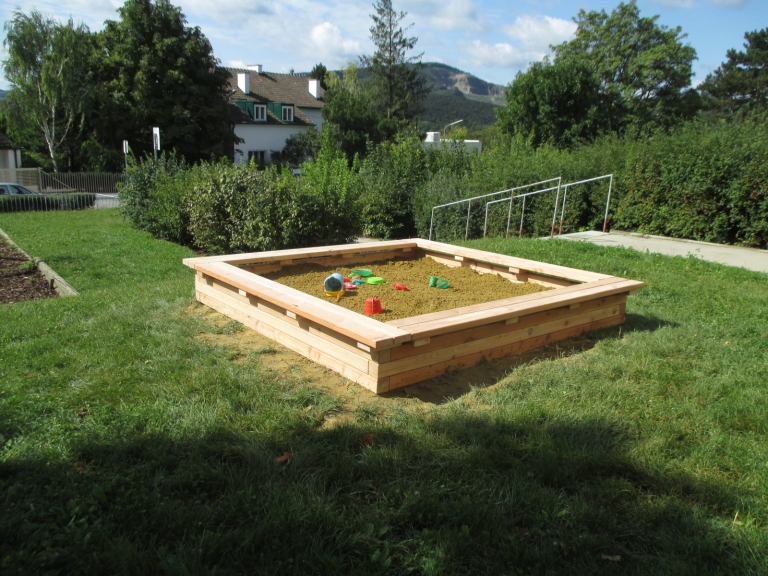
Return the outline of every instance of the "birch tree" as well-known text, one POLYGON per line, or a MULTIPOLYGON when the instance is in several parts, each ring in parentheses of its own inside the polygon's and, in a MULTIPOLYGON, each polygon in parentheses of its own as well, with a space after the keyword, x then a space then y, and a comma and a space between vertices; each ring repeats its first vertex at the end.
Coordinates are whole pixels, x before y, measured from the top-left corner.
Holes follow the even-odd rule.
POLYGON ((89 89, 87 63, 90 52, 91 38, 88 28, 82 23, 76 25, 72 19, 62 24, 33 10, 28 15, 16 10, 13 19, 5 23, 7 57, 3 62, 6 77, 10 84, 10 89, 3 104, 10 124, 22 131, 32 127, 43 136, 54 172, 59 172, 58 151, 67 138, 77 127, 81 119, 89 89))

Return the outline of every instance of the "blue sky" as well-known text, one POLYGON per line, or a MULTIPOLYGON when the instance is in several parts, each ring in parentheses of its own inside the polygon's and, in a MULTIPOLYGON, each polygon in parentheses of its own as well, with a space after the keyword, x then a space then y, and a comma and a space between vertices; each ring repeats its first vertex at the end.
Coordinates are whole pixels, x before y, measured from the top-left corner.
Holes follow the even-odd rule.
MULTIPOLYGON (((333 69, 341 67, 361 54, 371 54, 374 49, 369 37, 371 2, 355 0, 178 0, 175 4, 181 7, 191 25, 199 26, 212 43, 215 55, 226 65, 262 64, 265 70, 274 72, 307 71, 318 61, 333 69)), ((610 11, 618 5, 618 0, 394 0, 394 8, 408 13, 403 23, 414 25, 409 33, 419 38, 416 51, 424 53, 423 60, 443 62, 495 83, 506 85, 531 62, 542 59, 548 52, 548 45, 569 39, 576 27, 571 19, 581 9, 610 11)), ((642 16, 660 15, 659 22, 669 27, 680 26, 699 56, 694 67, 694 86, 723 61, 728 48, 742 48, 744 32, 768 27, 768 0, 638 0, 642 16)), ((123 3, 116 0, 24 1, 23 11, 36 8, 41 12, 61 18, 72 17, 95 30, 102 29, 104 19, 117 19, 116 9, 123 3)), ((4 22, 10 19, 19 2, 1 0, 0 17, 4 22)), ((8 87, 4 78, 0 86, 8 87)))

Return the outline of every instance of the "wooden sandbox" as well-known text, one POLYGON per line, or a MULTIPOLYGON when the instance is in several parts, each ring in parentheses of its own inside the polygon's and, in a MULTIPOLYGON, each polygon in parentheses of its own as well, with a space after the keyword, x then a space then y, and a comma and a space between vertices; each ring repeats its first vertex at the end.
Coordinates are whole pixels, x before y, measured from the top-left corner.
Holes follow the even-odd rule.
POLYGON ((645 285, 641 282, 421 239, 415 239, 185 259, 183 263, 196 271, 196 298, 202 303, 255 330, 306 357, 379 394, 487 360, 515 354, 593 330, 624 323, 626 298, 645 285), (515 282, 533 282, 556 289, 396 320, 384 323, 259 276, 295 264, 313 263, 341 267, 392 258, 416 258, 426 256, 448 266, 466 266, 480 273, 494 273, 515 282))

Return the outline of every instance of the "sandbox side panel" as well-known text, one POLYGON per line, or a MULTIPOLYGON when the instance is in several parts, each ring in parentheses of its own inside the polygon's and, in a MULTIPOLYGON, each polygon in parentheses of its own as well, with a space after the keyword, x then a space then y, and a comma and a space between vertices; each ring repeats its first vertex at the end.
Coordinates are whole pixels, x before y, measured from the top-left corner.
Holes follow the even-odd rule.
POLYGON ((351 253, 338 256, 316 257, 258 264, 241 265, 239 269, 258 274, 265 274, 283 269, 281 268, 305 264, 314 264, 320 266, 333 266, 343 268, 351 268, 355 266, 394 259, 413 259, 419 256, 417 249, 407 247, 383 252, 369 252, 351 253))
POLYGON ((335 371, 346 378, 359 384, 378 394, 388 390, 389 379, 374 377, 368 374, 369 361, 327 341, 268 314, 251 305, 247 304, 212 287, 203 282, 197 281, 195 286, 197 300, 210 307, 309 359, 335 371))
POLYGON ((424 340, 408 342, 398 347, 391 349, 391 361, 400 360, 436 350, 470 343, 533 327, 558 320, 563 320, 598 310, 625 304, 627 297, 626 293, 599 298, 581 304, 569 305, 549 310, 519 316, 503 321, 497 321, 480 326, 439 335, 424 340))
POLYGON ((535 338, 577 326, 588 325, 609 318, 621 318, 621 309, 619 303, 608 307, 598 309, 572 316, 568 316, 499 334, 433 350, 407 358, 392 361, 379 367, 377 376, 391 376, 404 372, 448 361, 458 357, 506 346, 518 342, 535 338))
POLYGON ((393 390, 425 380, 437 377, 449 372, 473 366, 484 360, 489 361, 517 354, 559 341, 574 337, 590 331, 617 325, 623 323, 625 319, 623 315, 615 315, 601 320, 564 329, 474 353, 460 356, 412 370, 398 373, 390 377, 389 390, 393 390))

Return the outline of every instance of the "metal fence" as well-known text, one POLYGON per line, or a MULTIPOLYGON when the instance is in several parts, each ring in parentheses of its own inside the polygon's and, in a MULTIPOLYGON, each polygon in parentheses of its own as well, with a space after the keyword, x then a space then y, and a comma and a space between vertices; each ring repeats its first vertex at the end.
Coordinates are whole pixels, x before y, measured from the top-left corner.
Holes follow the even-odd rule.
POLYGON ((489 208, 493 205, 509 202, 509 207, 507 212, 505 237, 509 239, 513 201, 521 199, 521 212, 518 236, 522 237, 526 206, 526 200, 539 194, 556 191, 550 231, 550 237, 555 236, 558 206, 561 210, 558 236, 562 234, 567 199, 568 189, 585 184, 608 179, 608 188, 602 230, 606 232, 613 185, 613 174, 607 174, 592 178, 563 184, 560 177, 553 178, 546 180, 475 197, 460 200, 432 207, 429 237, 431 241, 436 220, 436 212, 440 209, 467 203, 467 210, 465 230, 465 240, 469 238, 471 211, 472 203, 485 202, 485 213, 483 227, 483 237, 488 236, 489 208), (554 182, 558 184, 539 189, 517 194, 521 190, 546 185, 554 182), (499 199, 491 200, 489 199, 502 194, 509 196, 499 199), (563 193, 561 204, 560 199, 561 189, 563 193))
MULTIPOLYGON (((558 182, 557 186, 534 192, 537 193, 556 189, 559 191, 561 180, 561 176, 549 179, 483 195, 456 201, 432 207, 430 225, 429 238, 431 241, 435 222, 436 211, 440 209, 461 204, 467 202, 467 223, 465 231, 465 240, 468 239, 469 231, 469 224, 472 202, 475 202, 502 194, 510 194, 510 197, 499 201, 499 202, 510 201, 515 197, 514 192, 532 187, 544 185, 553 182, 558 182)), ((487 228, 487 204, 496 202, 486 202, 486 230, 487 228)), ((507 238, 509 234, 509 219, 508 217, 507 232, 507 238)), ((511 216, 511 204, 510 206, 510 218, 511 216)))
POLYGON ((86 193, 109 194, 118 194, 118 184, 124 182, 126 176, 122 173, 48 173, 40 170, 40 192, 49 193, 68 193, 77 192, 86 193))

